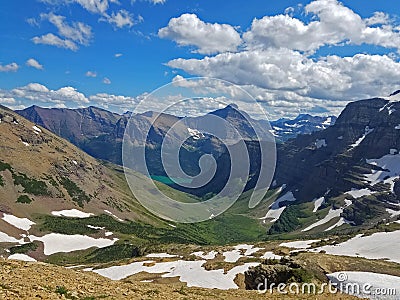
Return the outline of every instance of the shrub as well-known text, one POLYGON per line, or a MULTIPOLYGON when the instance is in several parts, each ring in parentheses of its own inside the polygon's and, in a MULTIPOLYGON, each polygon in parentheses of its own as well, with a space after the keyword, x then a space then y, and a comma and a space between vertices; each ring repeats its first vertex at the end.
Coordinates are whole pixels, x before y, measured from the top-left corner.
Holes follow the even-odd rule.
POLYGON ((17 198, 16 202, 18 203, 21 203, 28 204, 32 202, 32 200, 26 195, 21 195, 17 198))

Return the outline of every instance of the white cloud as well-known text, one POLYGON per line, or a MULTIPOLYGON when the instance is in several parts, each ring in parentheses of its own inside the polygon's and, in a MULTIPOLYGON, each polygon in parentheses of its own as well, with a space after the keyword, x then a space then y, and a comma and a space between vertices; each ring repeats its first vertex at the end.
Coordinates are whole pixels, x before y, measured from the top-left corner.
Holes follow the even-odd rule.
POLYGON ((167 0, 146 0, 154 4, 164 4, 166 1, 167 0))
POLYGON ((124 55, 121 53, 116 53, 114 56, 117 58, 121 57, 122 56, 124 55))
POLYGON ((59 37, 51 33, 50 33, 32 38, 32 41, 36 44, 45 44, 67 49, 75 51, 78 50, 78 44, 88 46, 93 35, 92 32, 92 28, 88 25, 81 22, 73 22, 69 25, 67 21, 66 23, 65 17, 60 15, 55 15, 56 14, 52 13, 47 14, 41 14, 41 20, 47 20, 57 28, 59 37))
POLYGON ((59 35, 65 38, 73 41, 83 45, 88 45, 90 40, 92 37, 92 30, 90 26, 85 24, 81 22, 72 22, 70 26, 65 20, 65 17, 60 15, 56 15, 52 13, 48 14, 43 14, 40 16, 44 19, 46 19, 55 26, 58 30, 59 35))
POLYGON ((2 65, 0 62, 0 72, 15 72, 19 69, 19 65, 16 63, 14 62, 6 65, 2 65))
POLYGON ((236 51, 242 41, 239 33, 230 24, 206 23, 198 18, 196 14, 184 14, 177 18, 172 18, 169 22, 167 27, 161 28, 158 32, 158 36, 161 38, 167 38, 175 41, 179 46, 194 46, 198 48, 195 52, 205 54, 209 54, 230 51, 236 51))
POLYGON ((39 70, 43 70, 43 65, 42 65, 36 60, 32 58, 31 58, 27 60, 26 63, 27 66, 35 68, 39 70))
POLYGON ((79 48, 78 47, 75 43, 69 40, 65 40, 51 33, 50 33, 43 35, 34 37, 31 39, 33 43, 38 44, 43 44, 55 46, 61 48, 69 49, 70 50, 75 51, 79 48))
POLYGON ((111 80, 109 78, 105 77, 104 76, 103 83, 108 85, 111 84, 111 80))
MULTIPOLYGON (((90 12, 94 13, 103 14, 108 8, 109 7, 108 0, 74 0, 75 2, 79 4, 84 8, 90 12)), ((109 2, 113 2, 115 1, 111 1, 109 2)))
POLYGON ((76 88, 72 87, 63 87, 57 90, 50 90, 45 86, 41 84, 37 83, 31 83, 25 86, 13 89, 7 93, 7 96, 10 97, 30 100, 33 101, 37 101, 45 103, 49 103, 60 104, 71 101, 80 104, 85 104, 89 103, 89 101, 84 94, 79 92, 76 88))
MULTIPOLYGON (((181 70, 190 75, 218 78, 232 82, 246 89, 275 116, 292 116, 301 112, 330 113, 339 113, 344 106, 349 101, 378 96, 386 96, 398 88, 398 78, 400 78, 400 64, 398 56, 391 53, 395 48, 400 54, 400 26, 385 13, 375 12, 371 18, 364 18, 336 0, 315 0, 306 5, 288 9, 282 14, 254 19, 250 29, 242 35, 243 42, 236 52, 228 50, 222 50, 218 53, 198 59, 176 58, 166 64, 175 70, 181 70), (341 57, 336 55, 318 56, 318 49, 327 45, 344 46, 365 44, 376 45, 387 49, 387 55, 376 55, 365 53, 353 54, 347 57, 341 57), (308 14, 307 22, 295 17, 299 12, 308 14)), ((175 40, 181 45, 193 45, 198 47, 200 53, 207 53, 204 46, 199 42, 205 31, 203 26, 188 25, 178 18, 170 20, 170 24, 159 32, 160 37, 167 36, 175 40), (180 34, 181 30, 188 35, 180 34)), ((217 91, 230 94, 225 87, 204 82, 195 84, 188 82, 180 83, 199 93, 217 91)), ((174 77, 175 81, 182 77, 174 77)))
MULTIPOLYGON (((135 23, 134 19, 132 14, 125 10, 121 10, 116 13, 114 12, 113 11, 111 15, 103 15, 105 16, 99 20, 104 21, 105 21, 119 28, 128 27, 128 28, 132 27, 135 23)), ((139 22, 141 21, 137 21, 135 22, 139 22)))
POLYGON ((93 78, 97 77, 97 73, 93 71, 87 71, 85 75, 85 76, 89 77, 93 77, 93 78))
POLYGON ((249 48, 256 49, 273 47, 277 48, 282 47, 302 51, 307 51, 312 52, 325 45, 352 44, 357 45, 366 44, 377 45, 385 47, 400 49, 400 32, 388 24, 390 17, 377 11, 372 18, 364 19, 349 8, 335 0, 316 0, 305 6, 304 12, 311 15, 311 22, 307 23, 288 15, 284 15, 266 16, 260 19, 254 19, 250 30, 244 33, 243 37, 249 48), (369 25, 382 25, 373 28, 369 25))

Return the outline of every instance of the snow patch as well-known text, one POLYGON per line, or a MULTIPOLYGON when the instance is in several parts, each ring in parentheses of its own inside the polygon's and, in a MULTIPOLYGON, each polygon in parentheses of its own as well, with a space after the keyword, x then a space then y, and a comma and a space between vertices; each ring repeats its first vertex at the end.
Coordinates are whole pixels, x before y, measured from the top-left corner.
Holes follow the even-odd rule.
POLYGON ((36 262, 36 259, 33 258, 25 254, 16 253, 11 255, 7 258, 9 259, 12 260, 17 260, 29 262, 36 262))
POLYGON ((42 132, 42 130, 38 127, 36 125, 32 126, 32 127, 35 133, 37 133, 37 134, 42 132))
POLYGON ((31 227, 31 226, 35 224, 36 223, 26 218, 20 218, 13 215, 4 213, 2 219, 6 222, 15 227, 22 230, 28 231, 31 227))
POLYGON ((299 241, 287 242, 281 243, 280 246, 285 247, 299 249, 305 249, 310 247, 312 243, 318 242, 321 240, 302 240, 304 241, 299 241))
POLYGON ((199 252, 194 252, 190 254, 193 255, 194 255, 203 259, 210 260, 215 258, 218 253, 217 251, 211 251, 206 254, 202 251, 197 251, 199 252))
POLYGON ((365 139, 367 135, 371 133, 374 129, 373 128, 369 128, 369 126, 366 126, 365 129, 365 131, 363 135, 354 143, 349 147, 354 148, 360 145, 361 142, 365 139))
POLYGON ((330 209, 327 215, 322 219, 314 223, 302 230, 303 232, 308 231, 314 228, 322 225, 326 223, 335 218, 340 217, 341 213, 343 212, 343 208, 339 208, 341 209, 330 209))
POLYGON ((373 194, 373 192, 367 188, 363 188, 365 189, 353 189, 350 191, 349 191, 345 193, 351 196, 356 199, 361 197, 373 194))
POLYGON ((285 210, 286 206, 284 206, 280 207, 280 203, 283 202, 287 201, 292 202, 297 200, 294 196, 292 192, 287 192, 286 194, 276 200, 269 208, 270 208, 267 213, 264 217, 260 218, 260 220, 271 219, 269 218, 273 219, 270 221, 271 223, 277 221, 284 210, 285 210))
POLYGON ((166 253, 152 253, 147 255, 146 256, 146 257, 153 258, 169 258, 178 257, 178 255, 174 255, 166 253))
POLYGON ((314 207, 313 212, 317 212, 317 211, 321 206, 325 200, 325 198, 323 197, 319 197, 321 198, 316 199, 312 202, 314 202, 314 207))
POLYGON ((279 260, 283 257, 282 256, 274 254, 272 251, 268 251, 264 253, 261 257, 263 259, 272 259, 279 260))
POLYGON ((70 209, 70 210, 52 211, 51 214, 57 216, 69 217, 78 218, 87 218, 95 214, 90 213, 86 213, 76 209, 70 209))
POLYGON ((111 212, 107 210, 104 210, 104 212, 105 212, 113 217, 120 222, 124 222, 124 220, 122 220, 122 219, 118 217, 114 214, 111 212))
POLYGON ((325 139, 317 139, 315 143, 315 145, 317 148, 318 149, 322 147, 327 147, 327 144, 325 139))
POLYGON ((24 240, 22 239, 19 240, 5 233, 0 231, 0 243, 14 243, 23 244, 24 242, 24 240))
POLYGON ((70 252, 74 251, 87 249, 92 247, 96 247, 101 248, 113 245, 118 239, 116 238, 112 239, 98 238, 99 239, 94 238, 84 235, 68 235, 55 233, 52 233, 39 237, 32 235, 28 236, 30 241, 39 241, 43 242, 44 246, 44 255, 50 255, 55 253, 64 252, 70 252))

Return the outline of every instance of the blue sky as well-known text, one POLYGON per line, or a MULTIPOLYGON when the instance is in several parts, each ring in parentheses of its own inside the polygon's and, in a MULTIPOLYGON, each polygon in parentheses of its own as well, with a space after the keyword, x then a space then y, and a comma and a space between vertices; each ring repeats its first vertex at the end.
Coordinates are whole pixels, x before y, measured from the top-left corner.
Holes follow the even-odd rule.
POLYGON ((400 5, 397 0, 379 1, 345 1, 327 0, 305 1, 270 1, 252 0, 244 1, 118 0, 4 0, 0 13, 0 103, 15 108, 22 108, 35 104, 44 106, 73 107, 95 105, 118 111, 125 110, 142 95, 174 80, 195 76, 210 76, 230 81, 246 89, 267 108, 272 116, 293 116, 301 112, 322 113, 338 113, 348 101, 373 96, 383 96, 399 88, 400 68, 398 53, 400 48, 399 19, 397 15, 400 5))

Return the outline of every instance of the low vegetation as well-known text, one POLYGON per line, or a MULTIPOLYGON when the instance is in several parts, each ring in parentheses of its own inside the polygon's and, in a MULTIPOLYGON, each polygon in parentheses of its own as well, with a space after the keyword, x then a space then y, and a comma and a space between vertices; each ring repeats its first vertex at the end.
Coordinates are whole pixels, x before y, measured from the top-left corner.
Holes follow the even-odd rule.
POLYGON ((85 202, 87 203, 90 201, 90 197, 81 189, 77 186, 75 182, 66 177, 62 177, 60 180, 60 184, 65 188, 69 195, 72 199, 74 201, 81 207, 83 207, 85 202))
POLYGON ((32 199, 28 198, 30 197, 26 195, 21 195, 17 198, 16 202, 19 203, 28 204, 32 202, 32 199))

